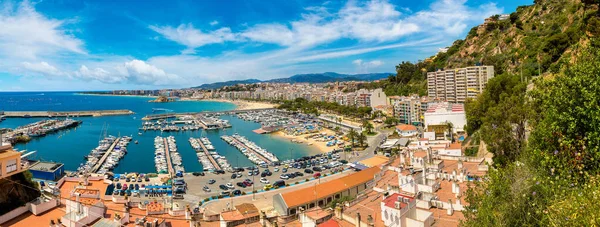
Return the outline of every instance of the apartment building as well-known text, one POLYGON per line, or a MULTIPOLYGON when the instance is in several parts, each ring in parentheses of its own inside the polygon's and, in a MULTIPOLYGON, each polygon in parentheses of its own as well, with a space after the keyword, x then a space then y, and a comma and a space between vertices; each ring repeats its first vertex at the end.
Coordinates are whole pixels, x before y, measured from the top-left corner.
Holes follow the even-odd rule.
POLYGON ((13 150, 11 144, 3 144, 0 141, 0 179, 19 173, 23 171, 21 164, 21 153, 13 150))
POLYGON ((420 97, 416 95, 402 97, 398 96, 394 96, 390 97, 390 103, 394 109, 394 116, 398 118, 401 123, 408 124, 418 125, 419 124, 424 124, 424 114, 427 110, 430 102, 428 97, 420 97))
POLYGON ((478 94, 482 93, 489 79, 494 78, 494 70, 493 66, 474 66, 470 67, 444 70, 440 70, 433 72, 428 72, 427 74, 428 96, 433 99, 455 103, 463 103, 470 98, 476 98, 478 94))

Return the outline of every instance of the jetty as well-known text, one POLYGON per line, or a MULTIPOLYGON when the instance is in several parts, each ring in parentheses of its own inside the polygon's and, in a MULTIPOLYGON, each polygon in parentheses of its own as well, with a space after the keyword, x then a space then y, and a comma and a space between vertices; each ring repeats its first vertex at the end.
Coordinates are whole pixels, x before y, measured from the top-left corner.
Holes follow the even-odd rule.
POLYGON ((161 119, 174 118, 180 116, 188 115, 209 114, 231 114, 242 113, 258 111, 267 110, 272 110, 276 108, 261 108, 259 109, 252 109, 240 110, 218 111, 212 111, 194 112, 174 113, 154 114, 145 116, 145 117, 141 119, 146 121, 151 120, 156 120, 161 119))
POLYGON ((229 144, 237 148, 241 152, 252 162, 258 165, 269 164, 273 162, 277 162, 279 161, 275 155, 267 151, 248 140, 244 137, 240 136, 236 134, 237 135, 230 136, 224 135, 220 137, 229 144))
POLYGON ((203 151, 208 158, 211 163, 212 163, 216 170, 221 170, 221 168, 209 152, 205 145, 204 145, 202 141, 199 141, 199 143, 203 151))
POLYGON ((45 117, 43 118, 50 117, 98 117, 105 116, 126 115, 130 115, 135 113, 130 110, 95 110, 93 111, 3 111, 1 115, 7 118, 24 118, 45 117))
POLYGON ((173 176, 175 172, 174 170, 171 162, 170 151, 167 140, 166 138, 163 138, 163 142, 165 147, 165 153, 167 164, 168 171, 170 176, 173 176))
POLYGON ((94 173, 98 171, 98 170, 106 160, 113 150, 118 143, 121 138, 117 138, 111 145, 107 151, 105 152, 101 158, 92 169, 91 173, 92 172, 94 173))

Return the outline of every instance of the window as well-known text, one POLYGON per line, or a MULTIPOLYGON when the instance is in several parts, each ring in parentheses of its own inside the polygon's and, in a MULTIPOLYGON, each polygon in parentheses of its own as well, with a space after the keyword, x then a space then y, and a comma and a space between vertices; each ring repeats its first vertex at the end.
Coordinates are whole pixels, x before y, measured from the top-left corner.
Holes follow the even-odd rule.
POLYGON ((6 173, 9 173, 17 170, 17 167, 16 160, 8 160, 6 166, 6 173))

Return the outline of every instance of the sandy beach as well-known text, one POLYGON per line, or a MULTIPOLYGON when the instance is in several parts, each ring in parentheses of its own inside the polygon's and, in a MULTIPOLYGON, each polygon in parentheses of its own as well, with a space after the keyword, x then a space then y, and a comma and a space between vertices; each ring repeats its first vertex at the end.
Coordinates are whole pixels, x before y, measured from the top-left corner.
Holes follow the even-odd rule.
POLYGON ((238 100, 220 99, 202 99, 199 101, 206 101, 225 102, 232 103, 236 105, 236 110, 244 110, 259 109, 270 108, 274 108, 277 106, 274 104, 263 102, 258 102, 242 100, 238 100))
MULTIPOLYGON (((297 135, 297 136, 286 134, 282 131, 280 131, 272 133, 272 135, 281 137, 286 139, 298 141, 301 141, 304 145, 316 148, 321 152, 324 153, 331 151, 336 148, 338 147, 336 146, 332 146, 330 147, 326 146, 326 142, 321 142, 311 138, 312 139, 306 139, 305 137, 309 135, 313 135, 314 133, 309 134, 297 135), (312 145, 307 145, 310 143, 312 145)), ((333 135, 336 133, 333 131, 325 128, 318 132, 321 133, 326 133, 329 135, 333 135)))

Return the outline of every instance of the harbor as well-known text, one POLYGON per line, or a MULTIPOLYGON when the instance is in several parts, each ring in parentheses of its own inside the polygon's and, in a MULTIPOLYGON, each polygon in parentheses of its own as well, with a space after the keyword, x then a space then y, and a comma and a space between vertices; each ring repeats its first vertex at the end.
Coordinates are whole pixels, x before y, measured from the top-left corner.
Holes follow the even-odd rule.
POLYGON ((111 171, 118 165, 120 160, 127 154, 127 148, 132 138, 129 136, 123 136, 125 137, 118 138, 115 142, 116 146, 109 148, 109 151, 105 153, 105 156, 99 161, 100 167, 95 172, 99 174, 103 174, 107 173, 111 171))
POLYGON ((68 119, 52 119, 39 121, 18 127, 11 131, 2 135, 4 140, 13 143, 24 142, 28 142, 31 138, 42 137, 52 133, 58 132, 58 131, 75 127, 83 122, 79 120, 68 119))
POLYGON ((76 174, 80 175, 84 175, 96 172, 96 171, 108 156, 110 151, 117 145, 118 141, 117 137, 111 136, 107 136, 100 140, 97 147, 91 150, 91 151, 88 155, 83 157, 87 160, 77 168, 76 174))
POLYGON ((277 157, 271 153, 255 144, 255 143, 247 139, 243 136, 236 134, 232 135, 234 136, 230 136, 224 135, 220 137, 229 144, 237 148, 241 152, 252 162, 257 165, 264 166, 268 165, 274 162, 278 162, 279 161, 277 157))
POLYGON ((165 139, 167 146, 166 144, 167 149, 167 153, 171 155, 169 155, 171 163, 174 169, 175 175, 178 176, 182 176, 185 172, 185 170, 183 166, 182 159, 178 151, 175 138, 172 136, 170 136, 165 139))
POLYGON ((167 149, 169 149, 165 147, 165 141, 163 137, 157 136, 154 140, 155 152, 155 156, 154 160, 155 162, 156 172, 160 174, 171 173, 172 169, 172 167, 168 167, 169 164, 170 166, 170 159, 169 157, 169 162, 167 162, 167 156, 168 158, 167 149))
POLYGON ((204 171, 211 171, 209 172, 218 171, 229 171, 232 169, 230 165, 225 157, 220 155, 216 152, 214 147, 208 138, 203 137, 201 138, 190 138, 189 140, 192 147, 196 150, 198 159, 202 165, 204 171))
POLYGON ((32 118, 41 117, 45 118, 60 117, 98 117, 105 116, 126 115, 130 115, 135 113, 130 110, 94 110, 92 111, 3 111, 0 115, 7 118, 32 118))

